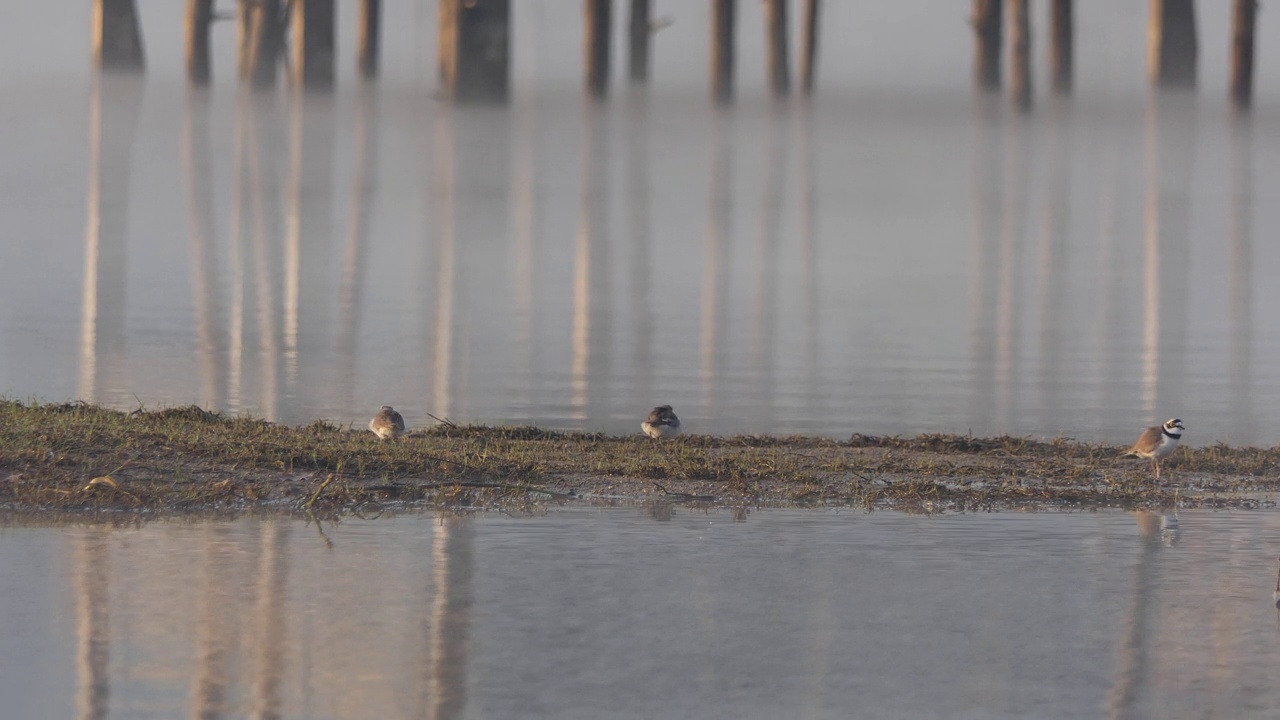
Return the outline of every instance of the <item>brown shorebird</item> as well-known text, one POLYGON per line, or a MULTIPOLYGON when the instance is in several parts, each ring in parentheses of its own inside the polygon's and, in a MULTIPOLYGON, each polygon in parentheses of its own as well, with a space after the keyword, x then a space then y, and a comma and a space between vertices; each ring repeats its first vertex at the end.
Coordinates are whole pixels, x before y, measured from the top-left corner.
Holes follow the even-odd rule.
POLYGON ((378 414, 371 419, 367 427, 382 440, 398 438, 405 432, 405 425, 401 414, 388 405, 383 405, 378 414))
POLYGON ((677 436, 680 432, 680 421, 669 404, 653 408, 641 426, 643 431, 651 438, 669 438, 677 436))

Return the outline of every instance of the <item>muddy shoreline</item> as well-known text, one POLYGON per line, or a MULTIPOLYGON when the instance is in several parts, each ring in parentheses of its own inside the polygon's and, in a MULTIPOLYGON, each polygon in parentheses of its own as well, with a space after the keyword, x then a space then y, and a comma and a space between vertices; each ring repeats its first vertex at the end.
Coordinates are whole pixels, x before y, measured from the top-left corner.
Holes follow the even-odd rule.
POLYGON ((926 435, 909 438, 856 435, 844 441, 818 437, 690 436, 668 441, 549 431, 528 427, 438 426, 385 442, 366 431, 336 427, 321 420, 295 428, 248 418, 231 418, 193 406, 129 413, 83 404, 29 404, 0 400, 0 510, 25 513, 145 512, 149 514, 267 507, 331 514, 410 504, 451 508, 522 508, 564 502, 630 500, 729 507, 792 505, 976 511, 1015 507, 1050 508, 1129 507, 1270 507, 1280 483, 1280 448, 1181 447, 1164 462, 1164 478, 1154 482, 1147 462, 1119 457, 1122 447, 1060 439, 926 435))

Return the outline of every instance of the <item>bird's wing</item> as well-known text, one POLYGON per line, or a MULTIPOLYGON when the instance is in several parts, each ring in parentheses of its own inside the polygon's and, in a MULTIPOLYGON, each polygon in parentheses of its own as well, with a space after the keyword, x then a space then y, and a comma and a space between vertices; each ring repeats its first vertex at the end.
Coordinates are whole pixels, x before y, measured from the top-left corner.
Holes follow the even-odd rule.
POLYGON ((1161 426, 1154 426, 1146 429, 1132 448, 1130 452, 1141 452, 1148 453, 1154 451, 1160 444, 1162 439, 1163 429, 1161 426))

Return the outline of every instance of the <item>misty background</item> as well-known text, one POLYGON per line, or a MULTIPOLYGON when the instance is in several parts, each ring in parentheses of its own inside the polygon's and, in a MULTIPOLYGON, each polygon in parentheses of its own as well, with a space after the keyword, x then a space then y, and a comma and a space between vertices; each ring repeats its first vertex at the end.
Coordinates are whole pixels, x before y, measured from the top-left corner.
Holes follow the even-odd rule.
POLYGON ((1146 87, 1146 2, 1077 7, 1075 95, 1051 97, 1046 82, 1046 5, 1033 3, 1036 109, 1022 118, 1002 96, 974 96, 968 5, 922 2, 825 4, 816 97, 777 104, 766 95, 762 5, 739 4, 736 104, 719 112, 709 102, 709 6, 655 1, 653 14, 676 20, 656 36, 650 89, 628 89, 622 76, 624 12, 615 7, 615 60, 609 101, 594 105, 582 96, 581 3, 556 0, 513 4, 512 102, 504 108, 455 107, 435 99, 435 3, 386 3, 381 78, 365 86, 354 75, 354 4, 338 5, 339 81, 334 94, 241 93, 234 77, 235 23, 214 25, 214 85, 195 93, 183 81, 182 5, 140 1, 147 65, 143 80, 97 82, 89 63, 88 5, 11 4, 0 9, 0 197, 9 238, 0 247, 0 393, 17 399, 88 400, 124 408, 192 403, 299 424, 319 417, 360 426, 381 403, 392 403, 416 426, 433 414, 463 421, 633 432, 649 406, 672 402, 692 432, 861 433, 977 432, 1129 441, 1140 427, 1177 415, 1189 424, 1188 441, 1275 444, 1280 388, 1273 277, 1279 260, 1265 230, 1275 225, 1276 105, 1273 13, 1260 12, 1253 114, 1235 118, 1226 99, 1230 8, 1199 4, 1200 82, 1194 94, 1157 97, 1146 87))

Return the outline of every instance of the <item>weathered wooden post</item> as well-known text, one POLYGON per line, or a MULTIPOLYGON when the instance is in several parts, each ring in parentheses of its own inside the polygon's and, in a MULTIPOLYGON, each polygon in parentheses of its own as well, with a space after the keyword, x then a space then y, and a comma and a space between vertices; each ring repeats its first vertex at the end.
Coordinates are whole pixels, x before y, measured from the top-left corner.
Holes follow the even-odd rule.
POLYGON ((585 39, 586 85, 590 96, 602 99, 607 93, 610 69, 611 23, 612 0, 585 0, 585 16, 584 21, 585 39))
POLYGON ((381 0, 361 0, 357 22, 357 59, 358 73, 362 78, 371 79, 377 75, 379 57, 381 0))
POLYGON ((1058 94, 1069 94, 1073 86, 1073 0, 1052 0, 1051 11, 1051 65, 1052 87, 1058 94))
POLYGON ((1231 94, 1234 105, 1237 109, 1247 109, 1251 104, 1253 78, 1255 23, 1258 4, 1256 0, 1235 0, 1234 7, 1231 82, 1231 94))
POLYGON ((252 56, 251 48, 253 13, 253 3, 249 0, 239 0, 237 7, 237 74, 239 78, 246 79, 251 76, 250 67, 252 56))
POLYGON ((726 104, 732 101, 733 91, 734 57, 734 38, 736 7, 736 0, 713 0, 712 47, 712 85, 713 97, 717 103, 726 104))
POLYGON ((788 56, 788 24, 787 20, 788 0, 766 0, 768 53, 769 73, 771 90, 775 96, 786 96, 790 90, 790 80, 788 56))
POLYGON ((188 0, 186 21, 187 37, 186 58, 188 79, 194 84, 207 85, 211 78, 210 29, 214 0, 188 0))
POLYGON ((95 66, 102 70, 129 72, 142 72, 145 65, 141 33, 135 0, 94 0, 92 7, 92 54, 95 66))
POLYGON ((974 0, 974 5, 971 23, 975 33, 976 43, 974 74, 975 85, 981 90, 997 90, 1001 84, 1001 74, 1000 59, 1003 36, 1003 16, 1004 4, 1003 0, 974 0))
POLYGON ((335 45, 335 0, 291 0, 294 7, 292 12, 293 30, 293 57, 292 70, 296 84, 308 89, 329 89, 334 85, 335 45))
POLYGON ((240 67, 242 79, 250 81, 254 87, 263 88, 273 86, 276 78, 276 68, 283 52, 284 18, 283 0, 241 0, 241 35, 240 67))
POLYGON ((1025 112, 1031 109, 1032 86, 1031 79, 1031 69, 1029 0, 1010 0, 1011 50, 1011 85, 1012 99, 1014 107, 1025 112))
POLYGON ((802 43, 801 74, 802 92, 807 95, 812 93, 815 78, 816 68, 819 15, 820 11, 820 0, 805 0, 805 14, 802 43))
POLYGON ((640 84, 648 82, 649 68, 650 44, 652 34, 651 27, 651 0, 631 0, 629 27, 629 59, 628 70, 629 78, 632 83, 640 84))
POLYGON ((511 0, 440 0, 439 44, 440 74, 444 94, 454 99, 466 101, 506 101, 509 94, 511 0))
POLYGON ((1194 0, 1151 0, 1148 35, 1151 84, 1164 89, 1189 88, 1195 86, 1198 47, 1194 6, 1194 0))

